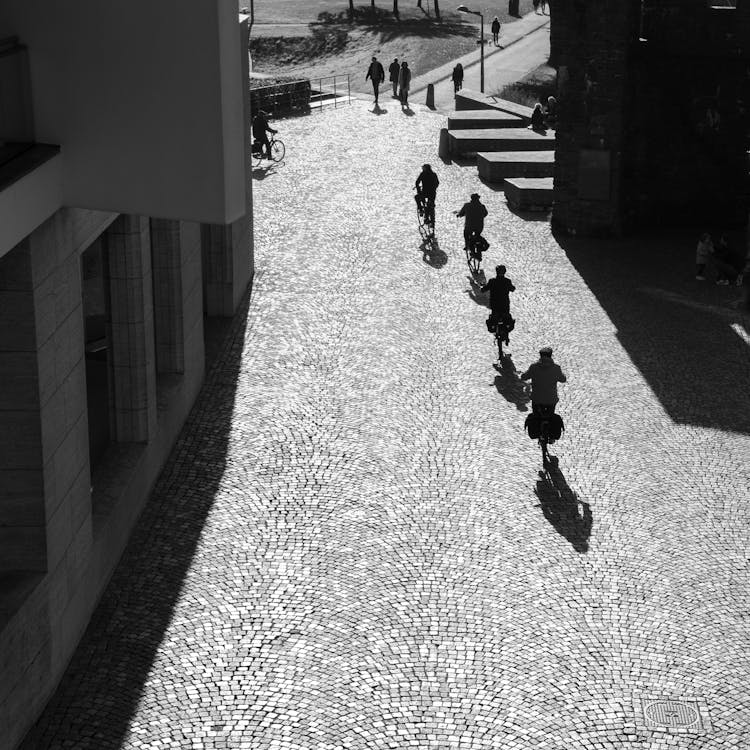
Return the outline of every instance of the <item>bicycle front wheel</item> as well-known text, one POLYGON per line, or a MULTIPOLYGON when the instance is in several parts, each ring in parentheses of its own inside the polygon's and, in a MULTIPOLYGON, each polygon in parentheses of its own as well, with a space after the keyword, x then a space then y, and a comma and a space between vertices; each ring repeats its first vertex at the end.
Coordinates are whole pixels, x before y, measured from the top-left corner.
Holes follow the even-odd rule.
POLYGON ((276 162, 280 162, 284 158, 285 152, 285 147, 283 142, 277 139, 272 142, 271 149, 271 156, 272 160, 276 162))

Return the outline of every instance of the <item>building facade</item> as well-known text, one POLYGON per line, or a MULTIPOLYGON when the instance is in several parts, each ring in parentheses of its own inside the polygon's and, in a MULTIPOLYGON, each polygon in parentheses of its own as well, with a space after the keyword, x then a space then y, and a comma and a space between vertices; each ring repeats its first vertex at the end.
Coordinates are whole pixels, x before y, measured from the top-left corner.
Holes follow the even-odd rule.
POLYGON ((706 0, 553 0, 552 57, 557 66, 560 115, 557 136, 553 225, 559 230, 582 234, 619 234, 639 227, 657 224, 705 223, 708 227, 736 225, 746 222, 749 202, 748 159, 750 124, 750 2, 706 0))
POLYGON ((199 391, 204 375, 204 319, 233 315, 253 274, 247 49, 247 19, 219 0, 122 4, 109 0, 79 0, 53 5, 36 0, 4 0, 0 10, 0 559, 0 750, 14 748, 51 696, 111 575, 162 466, 199 391))

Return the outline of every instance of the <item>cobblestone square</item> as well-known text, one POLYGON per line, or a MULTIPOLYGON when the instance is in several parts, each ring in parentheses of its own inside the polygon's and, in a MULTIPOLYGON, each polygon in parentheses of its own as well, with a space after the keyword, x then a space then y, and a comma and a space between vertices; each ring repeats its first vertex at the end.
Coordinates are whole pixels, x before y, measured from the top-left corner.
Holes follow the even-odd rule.
POLYGON ((750 326, 731 303, 732 289, 693 287, 691 244, 682 270, 647 243, 632 264, 593 243, 557 242, 548 223, 511 214, 502 193, 479 183, 475 168, 441 163, 436 154, 443 117, 414 104, 410 115, 389 99, 378 116, 368 102, 273 124, 286 144, 286 163, 254 172, 256 277, 250 302, 239 317, 57 693, 23 749, 246 748, 254 750, 429 749, 490 750, 739 750, 750 747, 750 658, 748 502, 750 495, 750 347, 736 331, 750 326), (460 221, 451 215, 476 191, 488 207, 486 270, 504 262, 515 285, 510 354, 497 369, 484 299, 468 281, 460 221), (566 434, 552 449, 560 464, 542 475, 539 448, 522 431, 529 400, 518 378, 546 344, 569 378, 560 390, 566 434), (423 162, 431 162, 440 179, 436 216, 440 252, 429 258, 421 251, 412 187, 423 162), (636 714, 644 696, 661 704, 642 712, 674 726, 648 729, 636 714))

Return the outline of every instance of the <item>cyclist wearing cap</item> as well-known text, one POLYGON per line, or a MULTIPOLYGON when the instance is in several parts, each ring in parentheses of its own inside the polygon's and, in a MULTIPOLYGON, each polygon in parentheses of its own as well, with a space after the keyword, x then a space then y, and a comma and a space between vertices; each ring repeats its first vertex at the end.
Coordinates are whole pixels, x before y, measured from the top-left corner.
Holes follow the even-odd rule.
POLYGON ((472 236, 481 236, 484 225, 484 219, 488 214, 486 207, 479 201, 480 195, 475 193, 471 195, 470 202, 465 203, 456 215, 459 217, 465 217, 464 232, 466 247, 469 247, 472 236))
POLYGON ((417 178, 415 184, 417 195, 416 197, 417 203, 422 205, 426 217, 434 223, 434 215, 436 192, 439 185, 439 179, 432 169, 430 164, 424 164, 421 172, 417 178))
POLYGON ((266 111, 260 110, 253 119, 252 124, 252 132, 255 143, 261 154, 264 144, 266 148, 267 158, 271 159, 271 147, 270 142, 266 133, 276 134, 278 131, 269 127, 266 111))
POLYGON ((522 380, 531 380, 532 390, 531 397, 533 414, 553 414, 558 400, 557 383, 564 383, 567 379, 559 365, 552 360, 552 350, 549 346, 539 350, 540 357, 538 361, 534 363, 520 376, 522 380))

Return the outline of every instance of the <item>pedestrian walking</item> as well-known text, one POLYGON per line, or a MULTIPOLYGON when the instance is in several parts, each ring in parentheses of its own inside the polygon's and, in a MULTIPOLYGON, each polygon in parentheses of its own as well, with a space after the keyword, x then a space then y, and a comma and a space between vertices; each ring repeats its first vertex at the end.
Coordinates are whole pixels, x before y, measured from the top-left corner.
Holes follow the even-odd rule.
POLYGON ((400 66, 397 58, 394 58, 393 62, 389 65, 389 79, 392 85, 393 98, 398 98, 398 82, 399 78, 400 66))
POLYGON ((713 252, 713 244, 711 236, 707 231, 700 236, 696 249, 696 280, 705 281, 705 270, 713 252))
POLYGON ((374 99, 376 105, 378 103, 379 91, 379 87, 385 78, 384 68, 374 55, 366 75, 366 80, 370 79, 373 85, 374 99))
POLYGON ((408 96, 411 79, 411 72, 406 61, 402 61, 398 82, 399 86, 399 94, 402 108, 408 107, 408 96))
POLYGON ((462 84, 464 76, 463 65, 459 62, 455 66, 452 73, 452 78, 454 86, 454 93, 458 92, 462 88, 462 84))
POLYGON ((498 47, 499 44, 499 37, 501 26, 498 16, 495 16, 492 22, 491 26, 491 30, 493 37, 493 44, 498 47))

